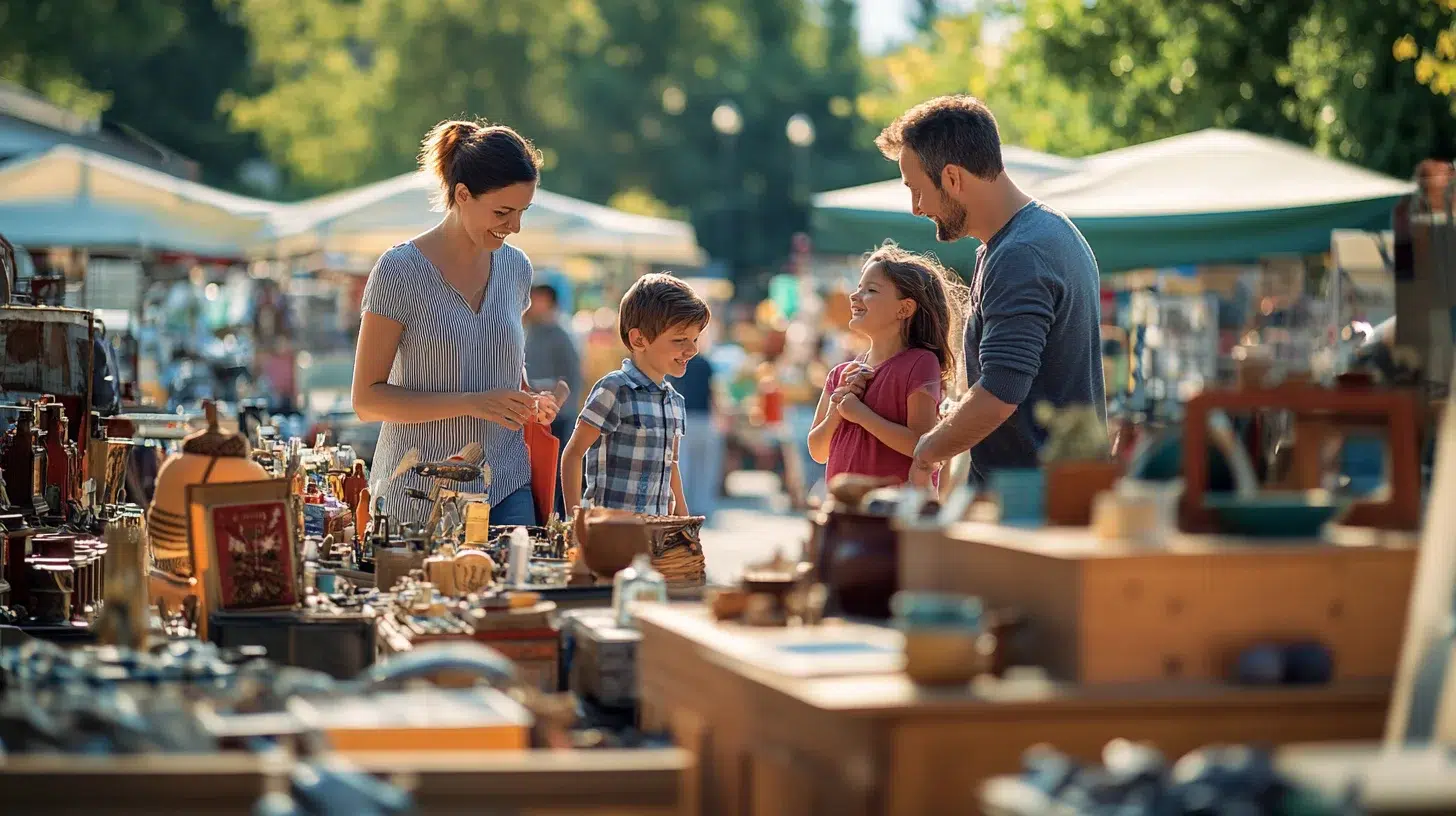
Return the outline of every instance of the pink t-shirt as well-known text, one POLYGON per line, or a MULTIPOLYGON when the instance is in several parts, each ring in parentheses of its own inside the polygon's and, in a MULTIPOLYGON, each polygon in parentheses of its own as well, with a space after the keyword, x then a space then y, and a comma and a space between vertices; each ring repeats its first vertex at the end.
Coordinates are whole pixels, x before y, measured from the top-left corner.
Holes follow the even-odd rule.
MULTIPOLYGON (((928 350, 916 348, 902 351, 878 366, 862 400, 866 406, 888 421, 901 425, 908 425, 908 398, 917 390, 926 390, 938 405, 941 398, 941 370, 936 356, 928 350)), ((908 479, 912 458, 889 447, 861 426, 842 420, 831 439, 825 478, 831 478, 840 473, 908 479)), ((843 373, 850 363, 846 362, 832 369, 826 380, 826 391, 831 392, 839 387, 843 373)))

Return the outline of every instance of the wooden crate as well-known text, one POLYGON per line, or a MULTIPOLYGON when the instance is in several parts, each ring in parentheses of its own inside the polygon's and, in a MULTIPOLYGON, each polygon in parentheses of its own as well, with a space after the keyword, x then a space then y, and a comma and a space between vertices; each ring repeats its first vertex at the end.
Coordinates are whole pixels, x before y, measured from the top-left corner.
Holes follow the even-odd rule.
POLYGON ((989 607, 1013 607, 1026 614, 1027 630, 1014 642, 1013 661, 1046 667, 1055 676, 1079 683, 1103 683, 1227 679, 1239 651, 1260 641, 1319 640, 1334 650, 1336 680, 1393 678, 1403 635, 1416 554, 1412 536, 1347 531, 1343 543, 1240 543, 1225 538, 1182 535, 1158 552, 1101 545, 1087 528, 1022 529, 969 521, 946 530, 906 530, 901 533, 900 581, 902 589, 960 592, 980 596, 989 607))

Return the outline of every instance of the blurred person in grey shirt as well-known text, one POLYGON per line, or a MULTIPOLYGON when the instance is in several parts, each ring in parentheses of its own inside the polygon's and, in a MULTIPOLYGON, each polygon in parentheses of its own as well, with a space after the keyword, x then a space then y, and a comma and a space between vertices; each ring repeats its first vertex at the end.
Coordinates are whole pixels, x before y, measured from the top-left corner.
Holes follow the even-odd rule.
MULTIPOLYGON (((524 317, 526 333, 525 352, 527 373, 532 388, 551 390, 559 379, 570 388, 570 394, 551 426, 552 433, 564 447, 575 424, 578 411, 582 373, 581 359, 576 344, 563 323, 556 291, 551 285, 540 284, 532 287, 530 294, 530 305, 524 317)), ((558 480, 556 503, 558 515, 565 511, 558 480)))

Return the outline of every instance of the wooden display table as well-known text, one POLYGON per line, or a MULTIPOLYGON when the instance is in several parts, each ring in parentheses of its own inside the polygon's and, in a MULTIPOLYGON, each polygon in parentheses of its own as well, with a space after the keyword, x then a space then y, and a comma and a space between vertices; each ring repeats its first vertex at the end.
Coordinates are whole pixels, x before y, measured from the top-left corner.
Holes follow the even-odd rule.
POLYGON ((1416 534, 1332 526, 1324 540, 1251 540, 1178 533, 1158 549, 1100 543, 1089 528, 1061 527, 1022 528, 970 521, 945 528, 909 529, 900 533, 899 585, 902 589, 959 593, 981 597, 989 608, 1012 607, 1025 615, 1028 630, 1013 643, 1012 660, 1048 668, 1057 678, 1080 683, 1187 681, 1219 682, 1228 677, 1239 652, 1261 641, 1321 640, 1333 651, 1337 681, 1393 679, 1404 633, 1418 541, 1416 534))
MULTIPOLYGON (((643 750, 377 753, 353 760, 356 766, 410 790, 415 806, 411 812, 423 816, 462 816, 484 812, 524 816, 578 814, 582 816, 661 816, 682 813, 691 757, 680 749, 643 750)), ((10 756, 0 766, 0 810, 9 816, 88 816, 99 813, 141 816, 162 813, 232 814, 250 816, 259 798, 270 790, 286 790, 291 761, 281 753, 266 755, 231 753, 201 756, 155 755, 110 757, 35 755, 10 756)))
MULTIPOLYGON (((705 608, 674 605, 641 609, 637 616, 643 637, 638 656, 644 727, 668 727, 682 746, 697 755, 697 779, 691 783, 705 814, 923 814, 976 812, 980 783, 994 775, 1018 772, 1023 750, 1044 741, 1088 760, 1097 759, 1105 742, 1117 736, 1149 741, 1176 756, 1205 744, 1227 742, 1289 743, 1373 739, 1382 733, 1389 694, 1389 682, 1344 682, 1321 688, 1245 689, 1189 682, 1081 687, 1048 682, 989 681, 951 690, 922 691, 897 672, 835 677, 792 677, 760 658, 784 629, 755 629, 714 622, 705 608)), ((845 624, 805 635, 830 640, 854 639, 863 628, 894 637, 883 629, 845 624)))

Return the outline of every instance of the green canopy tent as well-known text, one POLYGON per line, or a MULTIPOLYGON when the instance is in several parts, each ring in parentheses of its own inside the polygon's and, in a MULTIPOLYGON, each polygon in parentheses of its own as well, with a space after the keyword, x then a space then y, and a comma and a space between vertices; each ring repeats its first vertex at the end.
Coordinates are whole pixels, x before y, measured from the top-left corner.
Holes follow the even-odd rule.
MULTIPOLYGON (((1328 252, 1332 229, 1387 229, 1393 204, 1413 189, 1413 184, 1318 155, 1292 143, 1239 131, 1209 129, 1072 161, 1007 147, 1004 151, 1008 173, 1023 190, 1070 216, 1095 250, 1102 272, 1191 265, 1253 262, 1272 255, 1328 252)), ((966 273, 973 263, 977 243, 971 239, 949 244, 936 242, 932 223, 911 213, 909 192, 896 180, 816 194, 810 223, 817 253, 858 255, 889 238, 911 249, 935 252, 943 261, 966 273)))

